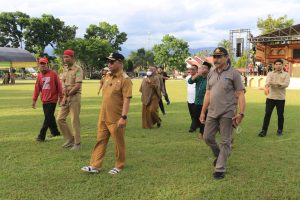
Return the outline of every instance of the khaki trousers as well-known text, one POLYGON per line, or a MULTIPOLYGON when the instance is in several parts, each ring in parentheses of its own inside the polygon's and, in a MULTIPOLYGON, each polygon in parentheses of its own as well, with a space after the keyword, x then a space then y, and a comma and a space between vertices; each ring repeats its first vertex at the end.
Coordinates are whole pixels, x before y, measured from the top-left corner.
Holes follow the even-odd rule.
POLYGON ((68 98, 66 105, 62 106, 60 110, 57 118, 57 122, 60 129, 63 134, 65 139, 70 140, 74 140, 75 145, 80 143, 80 118, 79 118, 81 106, 81 95, 82 94, 78 93, 68 98), (66 119, 69 114, 70 112, 71 121, 71 125, 74 133, 72 135, 72 133, 67 123, 66 119))
POLYGON ((158 113, 159 101, 160 99, 156 96, 158 95, 153 95, 150 102, 147 106, 143 104, 142 113, 142 127, 146 129, 147 128, 152 128, 152 126, 158 122, 162 121, 161 120, 158 113))
POLYGON ((116 123, 111 123, 103 121, 99 121, 98 124, 97 142, 94 148, 91 156, 90 165, 97 168, 101 168, 102 166, 107 146, 110 136, 112 136, 112 138, 115 144, 116 148, 116 158, 115 167, 121 169, 123 169, 125 164, 125 142, 124 138, 125 132, 125 128, 119 128, 116 123))
POLYGON ((207 116, 207 118, 205 124, 204 133, 203 138, 208 146, 210 146, 211 149, 214 155, 217 159, 217 161, 215 169, 216 172, 225 172, 226 170, 226 163, 231 151, 231 141, 233 128, 232 125, 232 119, 230 118, 214 118, 207 116), (215 136, 220 127, 221 140, 219 144, 219 146, 216 141, 215 136))

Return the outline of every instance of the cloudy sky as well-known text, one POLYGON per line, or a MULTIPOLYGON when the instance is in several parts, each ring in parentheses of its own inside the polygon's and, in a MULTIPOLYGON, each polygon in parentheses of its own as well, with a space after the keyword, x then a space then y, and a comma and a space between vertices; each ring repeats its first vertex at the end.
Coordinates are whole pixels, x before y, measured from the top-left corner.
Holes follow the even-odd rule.
POLYGON ((256 26, 257 18, 266 18, 269 13, 274 17, 278 17, 287 14, 289 18, 293 18, 296 24, 300 23, 300 0, 202 0, 116 0, 51 0, 47 1, 31 0, 0 0, 1 4, 0 11, 21 11, 26 13, 33 17, 38 17, 44 13, 51 14, 66 22, 67 25, 75 25, 78 27, 77 36, 82 37, 87 27, 91 24, 97 24, 102 21, 117 25, 120 31, 125 31, 128 35, 128 39, 123 47, 133 50, 143 47, 148 48, 160 42, 164 34, 171 34, 188 42, 191 48, 210 47, 214 47, 223 39, 229 39, 229 30, 234 29, 249 28, 254 36, 259 34, 256 26))

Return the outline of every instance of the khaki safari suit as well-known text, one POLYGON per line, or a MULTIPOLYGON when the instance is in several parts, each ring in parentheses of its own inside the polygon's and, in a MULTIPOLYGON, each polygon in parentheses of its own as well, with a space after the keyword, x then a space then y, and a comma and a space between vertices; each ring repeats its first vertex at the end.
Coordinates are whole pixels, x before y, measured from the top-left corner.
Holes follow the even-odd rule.
POLYGON ((125 72, 121 71, 115 74, 109 73, 104 77, 102 96, 102 104, 98 122, 97 142, 93 150, 91 158, 90 165, 96 168, 101 168, 106 150, 107 144, 111 135, 116 146, 116 160, 115 167, 119 169, 123 169, 125 162, 125 142, 124 138, 125 132, 125 128, 118 127, 118 122, 122 116, 123 102, 125 98, 132 98, 132 83, 130 78, 125 72))
MULTIPOLYGON (((65 105, 62 106, 59 112, 57 120, 59 127, 63 134, 65 138, 66 139, 70 141, 74 140, 75 145, 80 143, 80 118, 79 118, 81 106, 81 87, 77 92, 77 93, 71 96, 67 97, 67 101, 65 105), (74 131, 73 135, 66 121, 66 119, 69 113, 70 113, 71 119, 71 124, 74 131)), ((74 87, 76 83, 82 83, 83 77, 83 72, 81 67, 75 64, 72 65, 74 66, 68 67, 68 66, 64 68, 64 70, 62 78, 62 83, 63 87, 67 89, 69 91, 74 87)))
POLYGON ((140 90, 142 94, 141 98, 143 106, 142 111, 142 127, 145 128, 150 128, 155 124, 160 122, 162 120, 159 118, 158 111, 159 101, 161 97, 161 87, 160 80, 158 76, 159 75, 151 75, 149 78, 151 82, 150 83, 146 82, 147 78, 144 78, 141 85, 140 90))
POLYGON ((227 66, 222 72, 218 72, 216 68, 215 68, 208 74, 207 79, 207 83, 206 90, 210 92, 210 105, 209 103, 207 118, 205 122, 204 136, 203 137, 205 141, 211 148, 214 155, 217 159, 215 170, 217 172, 226 172, 226 162, 231 150, 231 143, 233 127, 232 126, 232 119, 235 115, 237 103, 236 96, 236 91, 240 91, 245 89, 238 71, 229 66, 227 66), (219 129, 221 136, 221 140, 218 145, 215 139, 215 134, 219 129))

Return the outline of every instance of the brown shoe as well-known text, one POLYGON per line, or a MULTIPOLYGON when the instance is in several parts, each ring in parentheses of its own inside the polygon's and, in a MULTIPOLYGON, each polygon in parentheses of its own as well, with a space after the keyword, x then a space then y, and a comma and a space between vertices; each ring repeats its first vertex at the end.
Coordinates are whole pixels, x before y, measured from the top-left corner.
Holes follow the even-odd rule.
POLYGON ((80 149, 81 147, 81 145, 79 144, 74 144, 72 148, 71 147, 70 151, 76 151, 80 149))
POLYGON ((198 134, 198 139, 203 140, 203 134, 201 133, 198 134))
POLYGON ((68 148, 73 146, 74 144, 74 139, 70 139, 72 140, 68 140, 61 146, 64 148, 68 148))

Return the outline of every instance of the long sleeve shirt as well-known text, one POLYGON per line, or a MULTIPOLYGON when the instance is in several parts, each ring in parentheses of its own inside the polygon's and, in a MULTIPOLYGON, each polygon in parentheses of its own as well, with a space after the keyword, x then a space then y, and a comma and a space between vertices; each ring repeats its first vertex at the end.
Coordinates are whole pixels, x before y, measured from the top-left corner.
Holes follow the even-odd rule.
POLYGON ((61 82, 60 83, 59 77, 56 73, 51 70, 48 70, 45 74, 41 73, 38 74, 37 79, 35 84, 34 93, 32 99, 34 101, 36 101, 41 92, 41 100, 43 104, 52 103, 56 103, 58 100, 58 98, 62 99, 63 97, 61 82))
POLYGON ((269 72, 267 75, 266 83, 266 87, 270 88, 269 89, 269 93, 267 96, 268 99, 281 100, 285 100, 286 93, 286 89, 289 85, 290 79, 290 77, 288 73, 283 71, 278 72, 276 71, 269 72), (270 81, 276 85, 269 85, 270 81))

